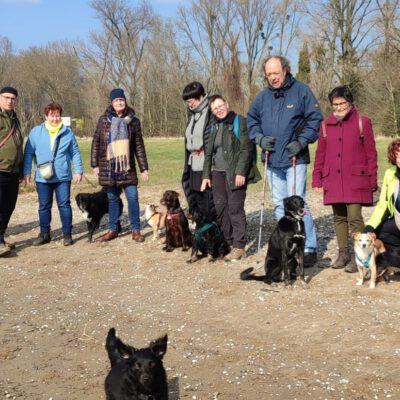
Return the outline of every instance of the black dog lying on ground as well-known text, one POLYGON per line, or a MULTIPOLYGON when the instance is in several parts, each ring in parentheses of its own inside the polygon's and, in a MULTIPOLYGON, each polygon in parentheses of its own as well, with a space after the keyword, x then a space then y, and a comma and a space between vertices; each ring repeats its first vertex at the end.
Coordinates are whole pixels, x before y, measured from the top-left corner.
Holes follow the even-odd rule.
MULTIPOLYGON (((100 191, 92 193, 81 193, 77 194, 75 198, 77 205, 81 212, 83 217, 87 221, 88 235, 88 240, 91 242, 95 230, 99 228, 102 217, 106 214, 108 214, 108 203, 107 190, 104 186, 100 191)), ((120 210, 119 217, 121 216, 123 209, 123 204, 121 199, 119 199, 119 204, 120 210)), ((121 226, 119 221, 118 224, 118 232, 122 231, 121 230, 121 226)))
POLYGON ((265 276, 256 276, 252 274, 253 268, 249 268, 243 271, 239 277, 243 280, 262 280, 267 284, 284 281, 287 286, 294 277, 299 276, 303 284, 306 284, 304 273, 304 265, 303 265, 305 241, 305 229, 303 219, 305 212, 305 204, 303 199, 299 196, 292 196, 283 199, 284 209, 284 215, 279 221, 268 242, 268 249, 265 262, 265 276), (298 270, 296 275, 296 269, 298 270))
POLYGON ((196 223, 196 227, 192 244, 192 251, 191 258, 186 262, 192 263, 207 255, 210 257, 209 261, 214 261, 218 258, 222 258, 229 253, 229 246, 224 237, 219 227, 217 222, 212 220, 209 216, 200 215, 196 210, 192 215, 193 221, 196 223))
POLYGON ((183 251, 187 251, 192 246, 192 238, 193 236, 189 229, 188 221, 183 211, 180 206, 179 195, 176 191, 170 190, 164 191, 164 194, 160 201, 167 209, 167 213, 165 221, 166 241, 166 246, 162 249, 170 253, 174 248, 181 247, 183 251))
POLYGON ((111 364, 111 370, 107 376, 105 382, 106 400, 141 400, 145 399, 162 400, 168 400, 168 389, 166 373, 162 361, 162 359, 167 350, 167 335, 156 340, 150 343, 149 347, 138 349, 123 343, 116 335, 115 329, 111 327, 106 339, 106 348, 111 364))
POLYGON ((400 247, 392 247, 386 246, 386 251, 381 253, 377 254, 376 259, 377 272, 377 276, 382 278, 387 282, 390 280, 389 275, 394 273, 400 269, 400 247))

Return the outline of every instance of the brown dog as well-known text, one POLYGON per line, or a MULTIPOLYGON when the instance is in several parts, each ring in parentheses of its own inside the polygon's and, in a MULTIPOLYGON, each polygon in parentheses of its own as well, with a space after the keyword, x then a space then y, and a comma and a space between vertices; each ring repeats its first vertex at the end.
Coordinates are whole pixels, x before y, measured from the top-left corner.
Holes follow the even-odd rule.
POLYGON ((381 240, 377 239, 375 234, 370 232, 366 233, 355 232, 352 236, 353 237, 355 258, 359 273, 359 278, 356 283, 358 285, 363 285, 365 275, 367 270, 370 269, 371 273, 370 284, 369 288, 375 288, 377 280, 377 273, 376 258, 377 254, 385 252, 385 248, 381 240))
POLYGON ((167 209, 167 213, 165 221, 166 237, 166 246, 162 249, 168 252, 173 251, 174 248, 181 247, 183 251, 187 251, 192 244, 192 240, 193 236, 189 229, 188 221, 183 211, 180 206, 179 195, 176 191, 168 190, 164 192, 161 202, 167 209))
POLYGON ((159 236, 159 232, 160 230, 165 228, 165 225, 166 213, 157 211, 157 207, 153 204, 150 204, 146 206, 145 212, 145 216, 147 224, 152 228, 153 234, 153 240, 157 239, 159 236))

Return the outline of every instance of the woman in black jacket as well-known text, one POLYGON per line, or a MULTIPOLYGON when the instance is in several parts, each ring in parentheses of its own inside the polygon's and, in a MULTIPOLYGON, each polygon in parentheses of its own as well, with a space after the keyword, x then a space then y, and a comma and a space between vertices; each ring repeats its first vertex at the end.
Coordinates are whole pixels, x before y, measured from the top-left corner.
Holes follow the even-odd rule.
POLYGON ((253 146, 248 137, 246 119, 229 110, 229 105, 221 95, 215 95, 209 98, 210 109, 215 117, 215 123, 212 127, 206 149, 201 190, 212 189, 219 224, 225 238, 233 248, 232 252, 224 259, 228 261, 237 261, 245 256, 246 234, 246 218, 244 206, 246 196, 247 184, 260 180, 260 175, 255 164, 256 157, 253 150, 253 146))

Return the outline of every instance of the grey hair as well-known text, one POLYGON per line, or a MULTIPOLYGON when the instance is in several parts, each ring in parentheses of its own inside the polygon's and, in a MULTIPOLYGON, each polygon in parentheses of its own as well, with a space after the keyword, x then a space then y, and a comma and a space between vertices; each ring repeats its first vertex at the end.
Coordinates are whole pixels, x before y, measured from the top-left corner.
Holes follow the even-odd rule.
POLYGON ((291 70, 290 63, 287 58, 277 55, 271 55, 266 58, 263 63, 263 72, 265 75, 265 67, 266 63, 270 61, 272 59, 276 59, 280 61, 282 68, 283 69, 287 71, 287 73, 290 73, 290 68, 291 70))

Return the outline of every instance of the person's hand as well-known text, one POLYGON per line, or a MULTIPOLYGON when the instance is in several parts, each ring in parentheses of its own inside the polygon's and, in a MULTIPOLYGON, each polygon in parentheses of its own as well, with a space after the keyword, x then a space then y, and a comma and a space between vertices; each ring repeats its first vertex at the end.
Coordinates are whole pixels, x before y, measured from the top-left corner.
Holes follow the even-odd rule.
POLYGON ((209 179, 203 179, 202 182, 200 189, 201 192, 204 192, 208 186, 209 187, 211 188, 211 180, 209 179))
POLYGON ((264 137, 260 138, 259 144, 262 149, 266 151, 270 152, 274 151, 275 138, 271 136, 262 136, 264 137))
POLYGON ((30 184, 31 182, 31 174, 26 174, 25 176, 24 174, 23 180, 25 185, 30 184))
POLYGON ((304 148, 302 144, 297 140, 295 140, 291 142, 285 147, 287 149, 289 157, 291 158, 292 157, 297 156, 298 153, 304 148))
POLYGON ((100 171, 99 167, 94 167, 93 169, 93 173, 97 176, 98 176, 100 171))
POLYGON ((76 173, 74 173, 73 176, 73 181, 77 184, 79 184, 82 180, 82 174, 76 173))
POLYGON ((315 187, 313 188, 314 192, 318 193, 322 192, 322 187, 315 187))
POLYGON ((244 185, 245 183, 245 178, 244 176, 236 175, 235 181, 235 185, 236 187, 240 187, 244 185))
POLYGON ((142 181, 147 181, 149 178, 148 172, 149 171, 145 170, 141 172, 141 177, 142 181))
POLYGON ((375 229, 371 226, 369 225, 367 225, 363 228, 362 233, 375 233, 375 229))

